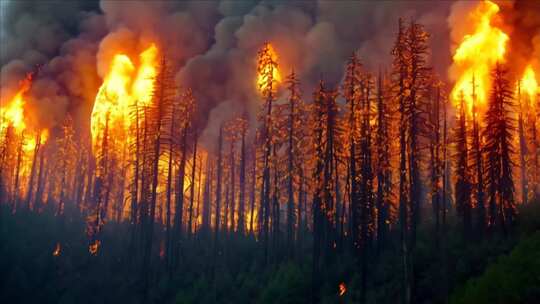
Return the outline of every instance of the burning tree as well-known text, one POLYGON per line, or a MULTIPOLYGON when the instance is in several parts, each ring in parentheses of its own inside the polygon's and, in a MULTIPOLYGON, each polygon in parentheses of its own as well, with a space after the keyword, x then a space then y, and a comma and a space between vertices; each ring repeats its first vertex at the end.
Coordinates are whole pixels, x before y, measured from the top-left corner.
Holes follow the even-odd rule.
POLYGON ((260 119, 262 122, 259 139, 262 143, 262 183, 260 191, 260 196, 261 212, 259 213, 262 220, 262 237, 264 241, 264 245, 265 251, 263 260, 268 261, 269 232, 270 216, 270 191, 271 187, 270 156, 273 149, 274 123, 272 118, 273 114, 273 105, 275 101, 275 96, 277 84, 280 80, 280 74, 279 74, 276 55, 271 45, 267 42, 262 49, 258 52, 258 79, 257 84, 263 98, 264 106, 260 115, 260 119))
POLYGON ((515 152, 513 144, 513 133, 515 129, 514 119, 509 114, 513 106, 513 96, 507 76, 507 71, 501 64, 497 64, 492 72, 493 82, 488 107, 485 118, 486 122, 486 127, 484 131, 484 135, 486 139, 486 143, 484 147, 484 152, 486 156, 486 169, 487 175, 486 186, 488 190, 489 221, 488 222, 491 232, 497 224, 506 234, 511 227, 515 216, 514 185, 512 177, 512 173, 514 164, 512 158, 515 152))

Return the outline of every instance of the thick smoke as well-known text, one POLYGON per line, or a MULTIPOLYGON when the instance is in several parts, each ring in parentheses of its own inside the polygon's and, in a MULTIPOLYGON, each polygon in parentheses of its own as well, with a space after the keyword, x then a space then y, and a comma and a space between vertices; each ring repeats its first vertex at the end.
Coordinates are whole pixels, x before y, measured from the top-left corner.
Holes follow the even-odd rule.
POLYGON ((518 0, 511 2, 500 2, 503 27, 510 37, 511 43, 509 47, 509 66, 513 68, 513 72, 520 74, 526 65, 533 64, 536 71, 540 71, 540 2, 536 1, 518 0))
POLYGON ((197 100, 197 126, 204 131, 203 141, 213 143, 219 124, 233 116, 247 113, 253 126, 256 122, 256 113, 261 102, 255 86, 256 58, 257 51, 265 41, 271 42, 278 53, 280 70, 283 78, 294 69, 301 79, 304 98, 310 100, 313 87, 321 78, 331 87, 336 88, 343 75, 344 65, 352 52, 357 51, 366 66, 373 71, 389 69, 390 51, 395 38, 398 17, 422 23, 431 34, 432 64, 443 77, 450 61, 447 19, 452 4, 447 2, 432 3, 424 1, 336 1, 302 2, 284 1, 105 1, 13 1, 4 6, 5 31, 1 35, 2 95, 8 96, 17 86, 19 80, 38 63, 45 64, 30 93, 33 121, 50 128, 57 126, 68 113, 76 121, 79 132, 87 132, 93 100, 114 53, 119 50, 136 55, 151 42, 157 42, 177 70, 178 85, 182 88, 191 87, 197 100))
MULTIPOLYGON (((515 77, 520 77, 525 67, 529 64, 533 64, 535 70, 540 70, 540 2, 536 1, 520 0, 513 1, 493 1, 500 7, 500 13, 492 21, 493 25, 502 29, 509 37, 506 59, 508 66, 515 77)), ((466 16, 478 5, 478 1, 464 1, 457 2, 452 5, 448 22, 451 29, 450 34, 452 53, 466 34, 470 34, 472 27, 471 20, 466 16)), ((450 80, 455 80, 453 76, 450 80)))

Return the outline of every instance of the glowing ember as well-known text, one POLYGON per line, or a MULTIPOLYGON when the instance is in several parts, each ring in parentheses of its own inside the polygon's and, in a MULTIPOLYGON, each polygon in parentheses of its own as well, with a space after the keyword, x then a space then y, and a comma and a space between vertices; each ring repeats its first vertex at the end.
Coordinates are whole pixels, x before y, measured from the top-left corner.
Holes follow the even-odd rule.
POLYGON ((130 112, 137 101, 141 105, 148 104, 151 100, 153 90, 154 78, 156 74, 157 58, 158 51, 156 46, 153 44, 140 54, 139 66, 138 70, 130 58, 124 54, 117 54, 113 59, 109 72, 106 77, 96 96, 91 118, 91 131, 94 144, 96 143, 98 137, 104 129, 108 117, 109 121, 109 125, 120 133, 115 135, 121 136, 126 134, 131 123, 130 116, 130 112))
POLYGON ((163 240, 161 240, 160 245, 159 255, 160 259, 164 259, 165 257, 165 241, 163 240))
POLYGON ((278 69, 277 60, 277 55, 271 44, 266 43, 259 53, 257 86, 260 91, 265 95, 276 90, 275 83, 281 82, 281 76, 278 69))
POLYGON ((100 240, 96 240, 91 244, 89 246, 89 251, 91 255, 97 255, 97 253, 99 249, 101 243, 100 240))
POLYGON ((347 291, 346 286, 344 282, 341 282, 338 287, 339 289, 339 296, 343 296, 346 292, 347 291))
POLYGON ((522 78, 520 82, 521 90, 521 92, 527 94, 529 98, 530 101, 534 100, 535 96, 539 93, 540 93, 540 88, 536 79, 535 73, 531 65, 528 65, 525 70, 522 78))
POLYGON ((57 243, 53 252, 53 256, 55 256, 56 257, 60 255, 61 251, 61 247, 60 243, 57 243))
POLYGON ((8 102, 6 107, 0 107, 0 131, 4 130, 9 125, 13 126, 17 133, 21 133, 26 127, 24 116, 24 109, 26 102, 24 99, 24 95, 30 88, 32 81, 32 75, 33 74, 29 73, 24 80, 21 81, 19 90, 13 98, 8 102))
POLYGON ((460 93, 463 92, 468 109, 471 112, 473 98, 472 100, 473 88, 472 79, 475 78, 476 89, 477 105, 481 108, 485 105, 489 89, 490 79, 490 71, 498 61, 503 61, 506 51, 506 46, 509 38, 507 34, 500 29, 492 25, 492 19, 496 16, 499 11, 499 7, 491 1, 483 1, 470 13, 469 17, 474 21, 475 27, 471 34, 465 36, 457 49, 453 57, 454 62, 452 68, 457 75, 457 80, 451 94, 454 105, 458 105, 460 93))

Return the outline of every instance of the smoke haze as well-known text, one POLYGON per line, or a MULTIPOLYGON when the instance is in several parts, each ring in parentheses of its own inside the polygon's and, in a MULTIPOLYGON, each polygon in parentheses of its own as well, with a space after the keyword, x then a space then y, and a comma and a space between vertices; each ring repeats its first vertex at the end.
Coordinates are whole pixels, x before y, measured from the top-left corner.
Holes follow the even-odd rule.
MULTIPOLYGON (((446 79, 451 59, 451 46, 460 33, 459 27, 450 31, 450 26, 458 22, 472 2, 386 1, 375 2, 367 1, 215 1, 192 2, 180 1, 43 1, 2 1, 2 31, 0 35, 0 52, 2 100, 13 94, 24 74, 35 69, 35 64, 43 64, 29 94, 32 122, 44 127, 53 128, 59 125, 68 114, 75 118, 77 133, 88 132, 90 114, 95 96, 115 51, 120 50, 129 54, 137 54, 155 40, 173 65, 180 88, 192 88, 197 102, 197 127, 204 131, 203 137, 214 137, 221 121, 247 111, 253 126, 260 101, 255 86, 256 52, 265 41, 271 41, 278 55, 279 66, 283 78, 294 69, 301 81, 304 100, 310 101, 313 86, 321 79, 335 88, 343 76, 344 66, 352 52, 357 51, 366 67, 373 71, 390 69, 390 51, 396 35, 398 18, 413 19, 424 25, 431 36, 431 64, 442 79, 446 79)), ((506 26, 512 29, 511 35, 528 48, 512 50, 518 59, 534 53, 540 58, 539 13, 538 3, 519 1, 502 5, 506 26), (529 6, 517 13, 510 9, 517 6, 529 6)))

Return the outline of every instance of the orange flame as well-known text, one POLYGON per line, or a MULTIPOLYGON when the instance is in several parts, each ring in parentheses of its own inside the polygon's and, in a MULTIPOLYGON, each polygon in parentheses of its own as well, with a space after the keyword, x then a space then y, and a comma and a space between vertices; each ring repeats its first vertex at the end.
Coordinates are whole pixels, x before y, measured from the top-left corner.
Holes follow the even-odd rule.
POLYGON ((98 241, 97 238, 93 243, 89 245, 89 251, 91 255, 97 255, 97 253, 99 249, 101 243, 99 239, 98 241))
POLYGON ((499 11, 499 7, 494 3, 490 1, 482 1, 469 15, 476 26, 472 33, 465 36, 457 49, 453 57, 454 62, 452 68, 459 75, 451 94, 454 105, 459 105, 461 91, 463 92, 469 113, 471 111, 473 100, 473 85, 472 80, 474 77, 476 87, 474 91, 477 105, 480 107, 485 106, 490 83, 490 71, 498 61, 503 61, 505 56, 507 43, 509 39, 508 35, 498 28, 493 25, 492 21, 499 11))
POLYGON ((274 49, 270 43, 266 43, 263 47, 259 52, 257 86, 260 91, 265 95, 269 93, 270 90, 275 91, 276 89, 275 84, 281 82, 281 76, 278 68, 277 61, 277 54, 274 49))
POLYGON ((8 102, 6 107, 0 106, 0 131, 4 130, 9 125, 13 126, 16 132, 20 133, 25 130, 26 126, 24 112, 24 108, 26 104, 24 97, 25 93, 30 89, 32 81, 32 74, 28 73, 26 77, 20 82, 20 86, 19 90, 13 98, 8 102))
POLYGON ((60 255, 61 251, 61 247, 60 243, 57 243, 53 252, 53 256, 55 256, 56 257, 60 255))
POLYGON ((528 97, 530 102, 531 102, 536 99, 535 98, 537 94, 540 94, 540 87, 537 82, 535 72, 532 67, 532 65, 528 65, 525 70, 522 78, 520 82, 521 89, 522 93, 525 93, 528 97))
POLYGON ((39 142, 40 145, 42 145, 47 141, 49 134, 49 130, 45 129, 40 132, 40 134, 38 138, 34 137, 36 136, 31 136, 24 142, 23 146, 23 150, 26 152, 33 152, 39 142))
POLYGON ((344 282, 341 282, 338 287, 339 289, 339 296, 343 296, 346 292, 347 291, 346 286, 344 282))
POLYGON ((120 53, 114 56, 110 69, 105 79, 96 96, 91 118, 91 132, 94 145, 98 137, 104 128, 108 117, 110 126, 120 131, 120 136, 126 134, 131 123, 130 118, 130 112, 137 101, 140 105, 147 105, 151 100, 153 91, 154 79, 156 73, 158 49, 155 44, 151 44, 147 49, 140 54, 140 57, 138 69, 130 58, 126 55, 120 53))

